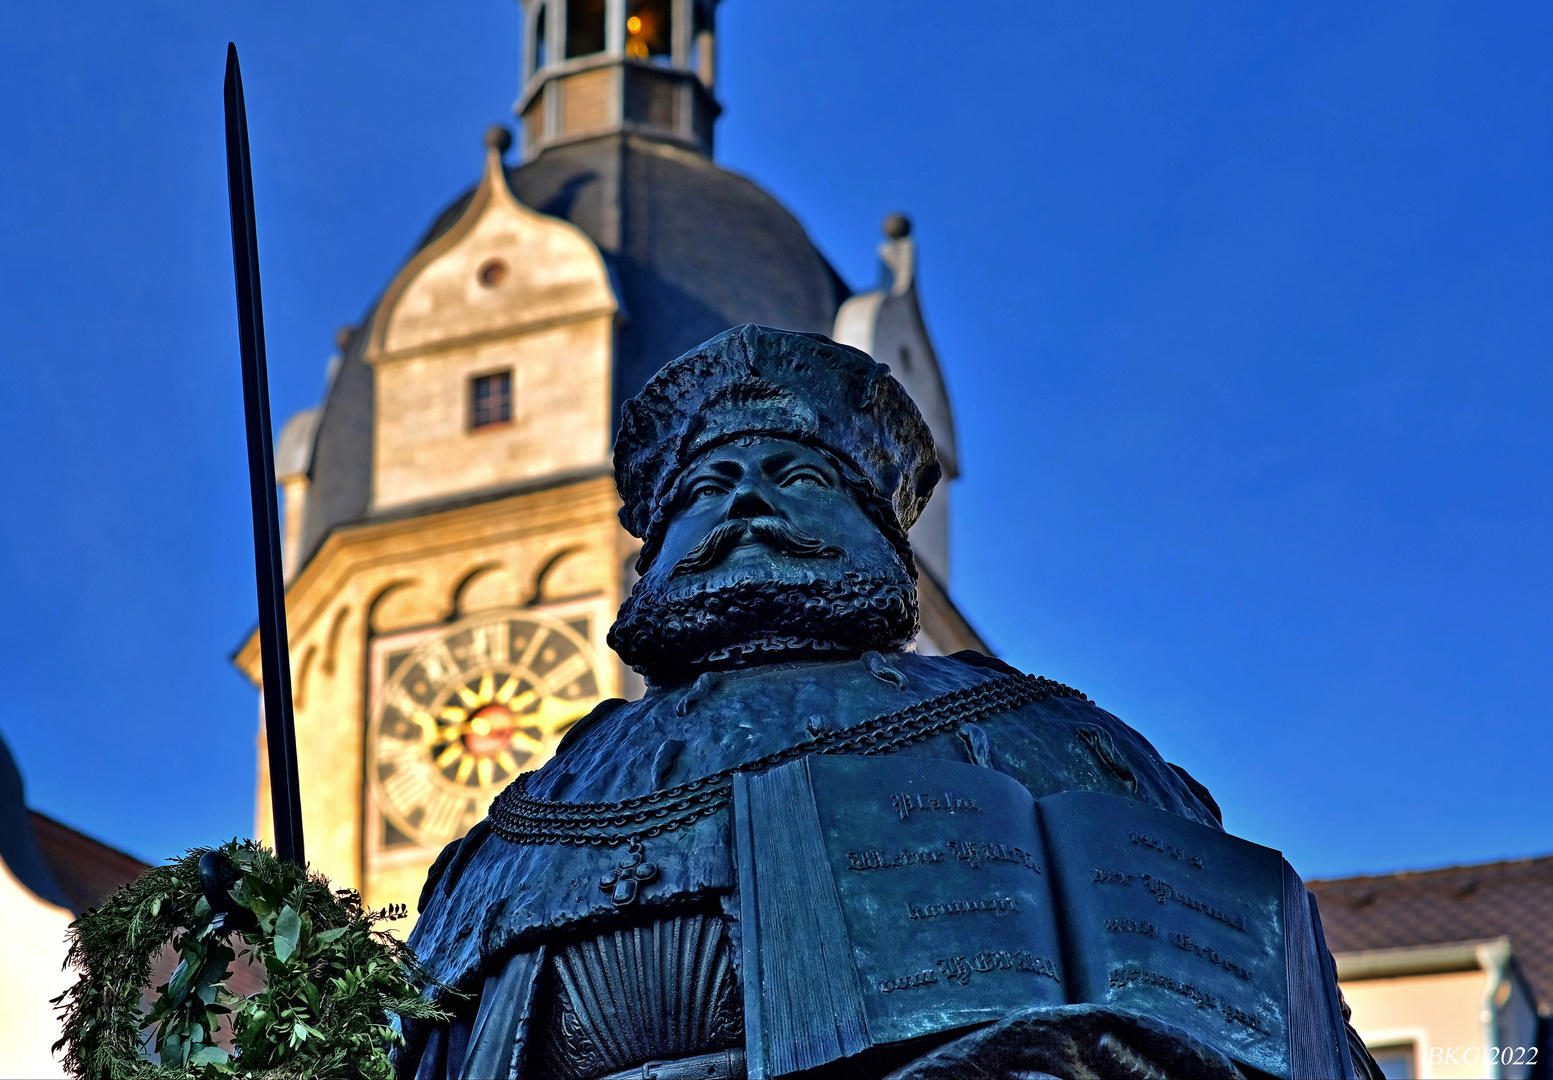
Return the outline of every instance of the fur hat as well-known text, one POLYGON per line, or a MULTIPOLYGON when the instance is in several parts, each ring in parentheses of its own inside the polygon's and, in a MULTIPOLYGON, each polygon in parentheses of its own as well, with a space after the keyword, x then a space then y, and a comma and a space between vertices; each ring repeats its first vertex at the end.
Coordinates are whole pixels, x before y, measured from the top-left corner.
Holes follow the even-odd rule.
POLYGON ((748 435, 784 438, 825 450, 853 474, 848 481, 866 483, 877 511, 894 516, 888 523, 902 534, 917 520, 941 474, 931 434, 911 398, 885 367, 860 351, 818 335, 746 324, 726 331, 664 366, 635 397, 625 403, 613 454, 617 486, 624 504, 619 517, 625 528, 654 548, 682 471, 704 451, 748 435))

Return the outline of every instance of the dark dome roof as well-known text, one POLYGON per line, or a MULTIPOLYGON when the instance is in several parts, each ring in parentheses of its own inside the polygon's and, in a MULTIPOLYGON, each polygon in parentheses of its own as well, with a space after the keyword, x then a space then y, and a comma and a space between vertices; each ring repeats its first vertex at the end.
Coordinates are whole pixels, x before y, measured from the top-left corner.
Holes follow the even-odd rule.
MULTIPOLYGON (((635 394, 662 365, 731 326, 745 322, 830 335, 837 309, 850 291, 789 212, 755 184, 696 153, 653 140, 617 134, 547 149, 531 162, 507 171, 508 186, 525 205, 579 226, 602 250, 621 303, 623 321, 617 344, 614 395, 616 407, 635 394)), ((362 358, 367 335, 358 331, 350 343, 326 396, 315 444, 302 547, 305 560, 334 526, 366 516, 371 490, 373 376, 362 358)), ((417 251, 457 223, 474 193, 471 189, 445 211, 417 247, 417 251)))
POLYGON ((748 323, 830 335, 837 309, 850 292, 789 211, 749 179, 721 168, 704 156, 663 143, 616 136, 550 149, 528 164, 508 171, 509 185, 521 201, 539 211, 574 222, 596 242, 610 261, 627 320, 617 356, 616 407, 635 394, 661 366, 731 326, 748 323))

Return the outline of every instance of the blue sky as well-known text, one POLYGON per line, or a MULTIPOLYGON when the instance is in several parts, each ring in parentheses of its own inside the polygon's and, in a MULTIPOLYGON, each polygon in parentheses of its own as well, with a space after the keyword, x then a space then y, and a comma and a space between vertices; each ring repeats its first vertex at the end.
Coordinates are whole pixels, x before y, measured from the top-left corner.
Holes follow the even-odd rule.
MULTIPOLYGON (((958 415, 964 476, 953 492, 955 594, 989 641, 1013 663, 1079 686, 1211 786, 1233 831, 1283 849, 1308 878, 1553 851, 1546 793, 1553 727, 1549 722, 1553 292, 1553 8, 1526 3, 1202 4, 728 0, 722 8, 719 159, 777 194, 854 288, 872 285, 879 219, 898 208, 915 218, 925 303, 958 415)), ((255 619, 221 139, 220 81, 226 40, 239 42, 247 84, 276 418, 316 402, 336 326, 358 320, 437 212, 478 176, 484 126, 506 118, 517 88, 518 18, 513 2, 145 3, 0 4, 0 590, 0 721, 39 808, 150 859, 252 830, 255 697, 226 659, 255 619)))

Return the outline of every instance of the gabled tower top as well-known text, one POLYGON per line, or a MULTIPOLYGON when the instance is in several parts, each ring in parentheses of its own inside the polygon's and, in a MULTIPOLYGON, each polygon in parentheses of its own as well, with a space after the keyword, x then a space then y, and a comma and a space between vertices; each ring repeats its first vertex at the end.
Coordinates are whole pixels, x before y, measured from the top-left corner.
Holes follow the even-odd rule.
POLYGON ((708 155, 712 153, 713 123, 720 110, 713 93, 715 66, 715 0, 520 0, 524 15, 523 90, 513 109, 522 121, 524 161, 530 160, 547 147, 604 134, 626 132, 674 142, 708 155))

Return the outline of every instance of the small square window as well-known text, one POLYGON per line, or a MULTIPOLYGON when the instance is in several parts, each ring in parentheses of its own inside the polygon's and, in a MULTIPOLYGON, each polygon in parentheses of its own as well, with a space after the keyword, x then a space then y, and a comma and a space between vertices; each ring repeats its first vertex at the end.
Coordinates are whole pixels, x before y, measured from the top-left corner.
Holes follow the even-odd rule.
POLYGON ((1415 1047, 1411 1042, 1375 1046, 1370 1048, 1372 1056, 1380 1067, 1382 1075, 1389 1080, 1410 1080, 1417 1076, 1415 1047))
POLYGON ((511 371, 475 376, 471 381, 471 428, 475 429, 510 422, 512 415, 511 371))

